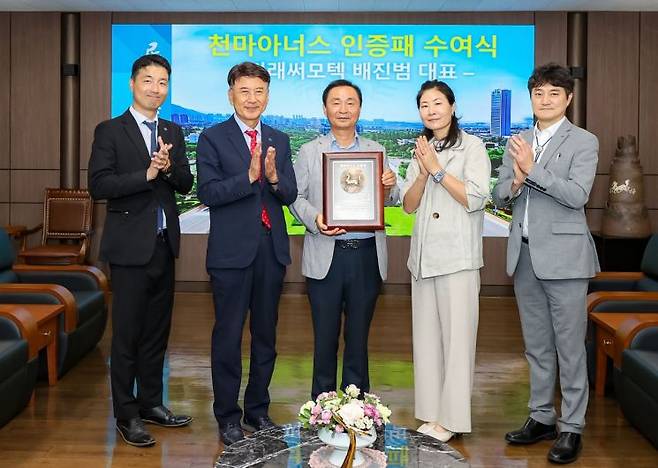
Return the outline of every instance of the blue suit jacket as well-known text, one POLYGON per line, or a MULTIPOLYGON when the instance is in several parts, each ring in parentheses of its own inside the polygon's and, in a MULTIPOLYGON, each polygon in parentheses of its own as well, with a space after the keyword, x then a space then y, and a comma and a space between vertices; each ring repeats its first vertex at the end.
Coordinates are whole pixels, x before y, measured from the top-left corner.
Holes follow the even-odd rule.
POLYGON ((272 225, 271 235, 277 260, 284 265, 290 264, 289 243, 282 206, 290 204, 296 200, 297 190, 291 159, 289 139, 288 135, 261 123, 263 156, 268 146, 276 148, 276 164, 279 180, 276 191, 268 183, 249 182, 248 171, 251 157, 244 137, 235 119, 232 117, 226 121, 204 130, 198 140, 197 155, 198 199, 210 209, 210 230, 206 263, 207 268, 244 268, 250 265, 256 257, 262 232, 261 215, 261 205, 266 206, 272 225))

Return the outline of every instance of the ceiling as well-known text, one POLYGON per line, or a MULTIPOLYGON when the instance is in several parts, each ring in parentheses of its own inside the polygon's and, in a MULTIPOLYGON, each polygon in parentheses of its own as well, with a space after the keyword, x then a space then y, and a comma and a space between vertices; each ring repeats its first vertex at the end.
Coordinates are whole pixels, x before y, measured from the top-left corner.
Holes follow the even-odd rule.
POLYGON ((264 11, 283 12, 366 12, 404 11, 408 12, 467 11, 658 11, 658 0, 258 0, 247 1, 237 0, 0 0, 0 11, 120 11, 124 12, 141 11, 235 12, 260 12, 264 11))

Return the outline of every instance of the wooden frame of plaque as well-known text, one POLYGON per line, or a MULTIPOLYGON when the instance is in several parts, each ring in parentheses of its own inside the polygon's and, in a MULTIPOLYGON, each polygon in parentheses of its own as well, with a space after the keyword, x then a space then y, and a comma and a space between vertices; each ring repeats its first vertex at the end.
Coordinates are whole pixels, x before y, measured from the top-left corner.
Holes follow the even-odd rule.
POLYGON ((384 229, 384 187, 381 181, 383 170, 383 152, 327 152, 322 155, 323 212, 324 222, 329 229, 340 228, 349 231, 372 231, 384 229))

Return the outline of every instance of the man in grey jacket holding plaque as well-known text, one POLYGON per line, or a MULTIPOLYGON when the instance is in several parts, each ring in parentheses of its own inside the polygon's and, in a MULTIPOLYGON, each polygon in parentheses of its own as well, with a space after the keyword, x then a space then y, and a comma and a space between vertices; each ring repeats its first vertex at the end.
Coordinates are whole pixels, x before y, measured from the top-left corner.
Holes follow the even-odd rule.
MULTIPOLYGON (((363 391, 369 391, 368 361, 367 344, 370 324, 381 285, 387 274, 386 236, 383 230, 372 232, 347 232, 343 229, 329 229, 323 217, 322 154, 328 152, 385 152, 384 148, 376 142, 359 136, 356 132, 356 125, 361 111, 362 94, 357 86, 346 80, 337 80, 330 83, 323 93, 323 110, 331 126, 331 132, 302 146, 294 166, 298 187, 298 198, 290 207, 292 213, 306 228, 302 261, 302 273, 307 279, 307 291, 311 307, 315 339, 312 396, 313 400, 322 392, 336 390, 337 356, 342 314, 345 313, 343 369, 341 389, 353 383, 363 391)), ((398 196, 396 177, 384 156, 384 168, 381 181, 384 187, 385 204, 394 204, 398 196)))
POLYGON ((514 276, 514 287, 518 305, 530 374, 529 418, 521 429, 506 433, 506 440, 513 444, 529 444, 559 436, 548 453, 548 460, 555 463, 569 463, 576 460, 581 449, 581 434, 583 430, 588 399, 588 386, 585 347, 586 323, 586 299, 588 280, 600 271, 593 240, 588 227, 584 209, 594 180, 598 158, 598 140, 594 135, 570 123, 564 115, 572 99, 574 82, 567 69, 554 63, 536 68, 528 82, 532 106, 537 122, 534 128, 511 138, 508 144, 493 195, 496 206, 511 205, 513 210, 507 253, 507 273, 514 276), (554 406, 554 389, 558 368, 562 395, 561 415, 558 419, 554 406))

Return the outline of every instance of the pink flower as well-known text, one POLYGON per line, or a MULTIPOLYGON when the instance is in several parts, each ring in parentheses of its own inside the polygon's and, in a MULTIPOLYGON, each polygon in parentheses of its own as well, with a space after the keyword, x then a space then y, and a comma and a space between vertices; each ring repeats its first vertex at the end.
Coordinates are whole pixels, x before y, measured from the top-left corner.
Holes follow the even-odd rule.
POLYGON ((311 412, 313 415, 317 416, 322 412, 322 408, 320 404, 316 404, 313 408, 311 412))
POLYGON ((321 418, 324 423, 328 423, 331 419, 332 418, 332 414, 331 411, 327 410, 323 410, 321 416, 321 418))
POLYGON ((366 404, 364 407, 364 412, 365 416, 373 418, 377 412, 376 413, 376 409, 373 405, 369 404, 366 404))
POLYGON ((335 398, 337 396, 337 392, 333 391, 329 391, 331 392, 324 392, 319 395, 318 396, 316 400, 322 400, 331 398, 335 398))
POLYGON ((341 425, 336 425, 335 430, 336 433, 340 433, 344 432, 344 427, 341 425))
POLYGON ((311 425, 315 425, 317 421, 317 416, 315 415, 311 415, 309 419, 309 424, 311 425))

